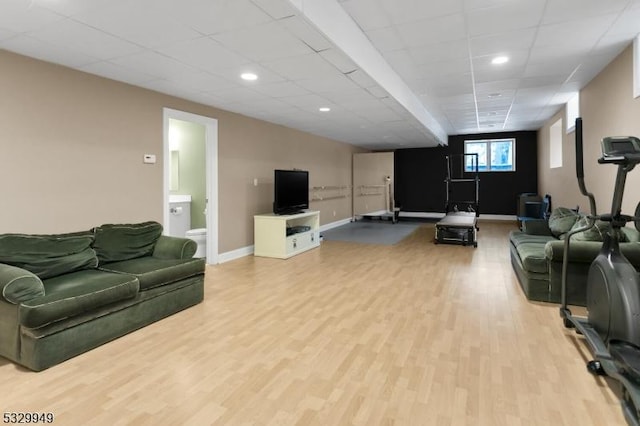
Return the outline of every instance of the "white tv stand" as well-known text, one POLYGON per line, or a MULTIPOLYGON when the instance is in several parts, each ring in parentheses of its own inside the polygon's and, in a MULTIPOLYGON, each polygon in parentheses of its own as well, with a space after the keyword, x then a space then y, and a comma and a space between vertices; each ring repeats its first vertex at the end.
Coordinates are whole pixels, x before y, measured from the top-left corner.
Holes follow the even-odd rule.
POLYGON ((254 216, 254 256, 271 257, 286 259, 319 246, 320 245, 319 232, 319 211, 309 211, 301 213, 288 215, 263 214, 254 216), (309 227, 309 230, 295 233, 287 236, 287 229, 295 227, 309 227))

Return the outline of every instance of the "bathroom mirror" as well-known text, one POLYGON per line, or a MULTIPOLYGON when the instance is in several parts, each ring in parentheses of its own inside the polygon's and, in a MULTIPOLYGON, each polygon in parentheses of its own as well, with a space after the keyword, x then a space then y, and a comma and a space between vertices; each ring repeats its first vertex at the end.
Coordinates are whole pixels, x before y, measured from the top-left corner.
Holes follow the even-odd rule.
POLYGON ((170 151, 170 191, 178 191, 180 186, 179 183, 179 150, 170 151))

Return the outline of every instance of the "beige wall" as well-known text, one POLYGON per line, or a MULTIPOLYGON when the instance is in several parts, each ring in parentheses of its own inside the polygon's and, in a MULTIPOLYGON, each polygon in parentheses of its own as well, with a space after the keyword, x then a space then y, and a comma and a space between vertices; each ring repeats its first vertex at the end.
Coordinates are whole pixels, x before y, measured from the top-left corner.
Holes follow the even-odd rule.
MULTIPOLYGON (((50 233, 79 230, 109 222, 132 222, 148 220, 163 221, 163 108, 167 107, 217 119, 219 131, 219 251, 223 253, 253 244, 253 215, 270 211, 273 194, 273 169, 293 167, 310 170, 311 185, 351 184, 351 158, 353 153, 363 151, 352 146, 199 104, 87 74, 0 50, 0 94, 0 148, 2 163, 0 170, 0 192, 4 199, 0 211, 0 232, 50 233), (152 165, 142 163, 143 154, 156 154, 158 162, 152 165), (253 178, 258 178, 258 186, 253 185, 253 178)), ((311 208, 320 210, 322 224, 351 217, 351 198, 313 202, 311 208)))
POLYGON ((378 153, 364 153, 354 154, 353 160, 354 210, 354 215, 364 215, 364 214, 390 210, 387 182, 385 178, 388 176, 393 179, 394 175, 394 152, 380 152, 378 153))
MULTIPOLYGON (((633 99, 633 48, 629 46, 580 92, 580 114, 583 119, 584 157, 585 179, 587 189, 595 195, 599 213, 610 211, 616 171, 616 167, 609 165, 598 165, 597 160, 601 155, 600 141, 605 136, 630 135, 640 137, 640 98, 633 99)), ((588 211, 589 207, 588 200, 579 193, 575 172, 575 134, 564 135, 563 146, 563 167, 559 169, 549 169, 549 128, 559 116, 564 119, 564 108, 539 131, 538 151, 539 169, 539 192, 552 194, 554 206, 564 206, 575 207, 578 203, 583 211, 588 211)), ((628 176, 623 205, 623 212, 632 214, 640 198, 640 169, 635 169, 628 176)))

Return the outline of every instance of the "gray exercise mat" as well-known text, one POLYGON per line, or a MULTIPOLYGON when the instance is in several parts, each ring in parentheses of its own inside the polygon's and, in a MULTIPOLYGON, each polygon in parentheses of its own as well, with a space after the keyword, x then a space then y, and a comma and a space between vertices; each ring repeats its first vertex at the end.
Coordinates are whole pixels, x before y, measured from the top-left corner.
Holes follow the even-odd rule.
POLYGON ((423 224, 418 222, 398 222, 394 224, 390 221, 363 220, 349 223, 326 231, 321 233, 324 240, 333 240, 373 244, 392 245, 399 242, 409 235, 423 224))

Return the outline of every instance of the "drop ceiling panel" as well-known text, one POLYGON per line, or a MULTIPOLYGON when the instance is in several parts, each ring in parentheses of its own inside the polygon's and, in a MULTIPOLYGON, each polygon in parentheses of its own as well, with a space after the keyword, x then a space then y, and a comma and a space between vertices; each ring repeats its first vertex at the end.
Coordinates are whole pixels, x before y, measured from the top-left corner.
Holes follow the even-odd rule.
POLYGON ((148 48, 153 48, 167 44, 199 37, 200 33, 186 25, 174 19, 160 8, 146 1, 120 2, 108 7, 100 8, 99 13, 91 11, 84 12, 74 15, 73 19, 92 27, 121 38, 148 48))
MULTIPOLYGON (((255 4, 247 0, 220 1, 202 0, 184 0, 180 1, 170 0, 160 0, 168 14, 202 34, 207 35, 217 34, 251 28, 270 22, 274 19, 255 4)), ((144 0, 155 3, 159 0, 144 0)))
POLYGON ((540 22, 542 18, 546 2, 545 0, 529 0, 525 1, 504 1, 496 2, 495 6, 484 8, 471 10, 467 12, 467 34, 471 37, 492 34, 497 30, 501 32, 524 29, 537 26, 540 22))
POLYGON ((242 52, 243 55, 254 61, 270 61, 283 58, 288 58, 309 53, 313 53, 313 50, 300 40, 294 37, 276 21, 246 29, 231 31, 213 35, 213 38, 227 47, 237 52, 242 52))
POLYGON ((0 48, 16 52, 34 58, 75 68, 81 67, 99 61, 97 58, 69 49, 63 46, 59 46, 46 42, 24 35, 19 35, 0 42, 0 48))
POLYGON ((313 79, 322 79, 323 76, 328 75, 341 74, 332 64, 327 61, 319 54, 307 49, 301 54, 264 62, 265 66, 269 69, 290 80, 313 79))
POLYGON ((578 21, 572 21, 540 26, 538 32, 534 46, 536 48, 561 45, 566 49, 570 49, 578 54, 588 52, 598 41, 606 30, 611 27, 618 16, 615 14, 610 14, 594 18, 589 18, 578 21), (562 43, 557 42, 561 39, 562 43))
POLYGON ((473 56, 494 55, 509 55, 512 51, 517 50, 530 49, 533 44, 536 37, 537 31, 537 27, 528 27, 528 28, 506 31, 495 32, 491 34, 469 38, 469 50, 473 56))
POLYGON ((441 43, 458 40, 466 38, 465 19, 464 14, 453 14, 434 19, 424 20, 398 25, 396 28, 399 36, 407 47, 414 47, 429 44, 441 43))
POLYGON ((227 48, 218 42, 208 37, 199 37, 190 40, 171 44, 154 49, 160 53, 181 62, 191 64, 199 69, 214 73, 222 68, 238 68, 251 62, 249 59, 227 48))
POLYGON ((18 33, 22 33, 37 30, 48 24, 64 19, 65 18, 47 9, 43 8, 38 5, 32 4, 27 1, 12 0, 10 1, 3 1, 1 6, 0 21, 0 28, 18 33))
MULTIPOLYGON (((0 47, 5 49, 228 110, 368 147, 426 146, 429 132, 369 74, 380 77, 379 70, 363 70, 339 48, 340 43, 329 41, 289 0, 181 0, 61 0, 8 0, 0 3, 0 47), (259 75, 258 81, 246 82, 238 78, 242 71, 253 71, 259 75), (318 107, 328 105, 333 108, 329 114, 319 113, 318 107)), ((489 131, 535 129, 556 112, 570 93, 584 86, 627 46, 640 29, 640 0, 453 0, 436 2, 413 0, 343 0, 338 3, 428 111, 448 133, 455 134, 489 131), (497 54, 509 55, 509 62, 497 68, 489 62, 497 54), (500 99, 486 97, 490 93, 502 93, 500 99)))
POLYGON ((253 89, 257 92, 273 98, 278 98, 307 95, 311 93, 310 92, 293 82, 289 81, 282 81, 282 82, 262 84, 263 83, 254 85, 253 89))
POLYGON ((468 40, 457 40, 455 41, 434 44, 430 44, 413 47, 408 49, 409 56, 412 58, 415 65, 437 64, 441 62, 467 60, 469 56, 468 40))
POLYGON ((375 2, 380 4, 385 13, 389 17, 392 24, 397 25, 409 22, 437 18, 441 18, 456 14, 461 14, 463 10, 463 0, 431 1, 401 0, 376 0, 375 2))
POLYGON ((120 56, 128 55, 142 51, 142 47, 88 26, 82 24, 70 19, 65 19, 48 24, 36 31, 30 32, 30 37, 46 42, 50 42, 55 39, 55 44, 60 47, 70 49, 76 52, 101 59, 106 60, 120 56))
MULTIPOLYGON (((543 24, 564 22, 593 17, 599 17, 609 14, 618 14, 623 11, 630 1, 627 0, 565 0, 561 1, 548 1, 542 23, 543 24)), ((588 26, 583 29, 589 31, 588 26)))

